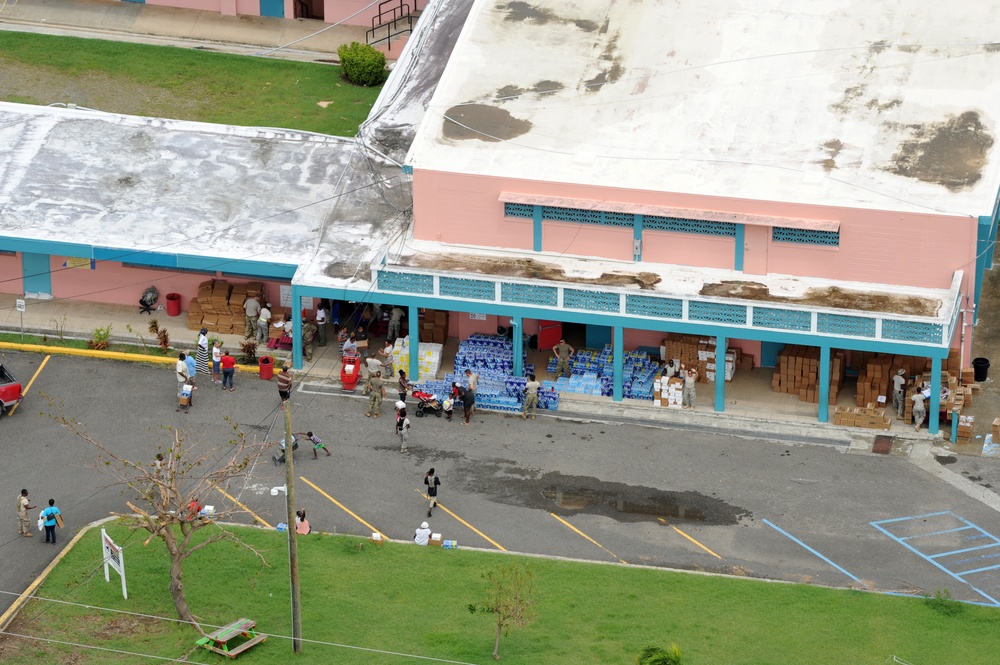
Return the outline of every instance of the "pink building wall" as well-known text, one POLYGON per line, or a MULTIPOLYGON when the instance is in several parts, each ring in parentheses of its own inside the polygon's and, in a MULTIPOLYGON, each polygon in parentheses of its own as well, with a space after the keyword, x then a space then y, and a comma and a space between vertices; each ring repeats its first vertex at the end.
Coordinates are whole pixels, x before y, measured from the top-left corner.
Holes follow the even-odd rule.
POLYGON ((21 262, 20 256, 2 254, 0 257, 0 292, 10 294, 23 295, 23 280, 21 262))
MULTIPOLYGON (((419 170, 414 171, 414 234, 418 239, 530 250, 533 244, 533 221, 503 217, 502 192, 592 201, 596 200, 783 218, 839 221, 841 239, 839 249, 771 241, 770 228, 745 225, 744 272, 750 274, 781 273, 849 281, 859 281, 930 288, 949 288, 954 270, 966 270, 965 290, 972 289, 977 219, 965 217, 899 213, 645 191, 595 187, 419 170)), ((734 269, 735 256, 733 239, 679 233, 644 231, 643 261, 734 269)), ((628 260, 632 254, 631 231, 621 228, 543 222, 543 250, 628 260)))
MULTIPOLYGON (((311 9, 312 18, 319 18, 328 23, 340 22, 356 12, 362 11, 356 16, 343 22, 348 25, 371 27, 372 19, 377 13, 377 3, 374 7, 363 9, 370 4, 370 0, 305 0, 311 9)), ((260 16, 260 0, 144 0, 145 4, 150 5, 216 12, 229 16, 245 15, 250 16, 260 16)), ((289 19, 295 18, 295 0, 284 0, 284 18, 289 19)), ((420 9, 424 8, 426 2, 422 1, 417 3, 420 9)), ((415 0, 405 0, 412 8, 415 0)))
MULTIPOLYGON (((107 303, 137 306, 140 297, 144 290, 151 285, 156 286, 160 295, 159 304, 166 306, 166 293, 177 293, 181 295, 182 311, 187 311, 189 301, 197 296, 199 284, 214 278, 225 280, 233 284, 251 281, 263 281, 268 296, 277 308, 281 282, 262 280, 252 280, 246 277, 228 277, 223 273, 179 273, 168 270, 128 267, 116 262, 96 262, 94 270, 62 267, 66 257, 52 256, 49 261, 52 272, 52 297, 75 300, 96 300, 107 303)), ((4 284, 4 291, 10 293, 9 284, 4 284)), ((20 275, 20 261, 18 257, 18 273, 20 275)))

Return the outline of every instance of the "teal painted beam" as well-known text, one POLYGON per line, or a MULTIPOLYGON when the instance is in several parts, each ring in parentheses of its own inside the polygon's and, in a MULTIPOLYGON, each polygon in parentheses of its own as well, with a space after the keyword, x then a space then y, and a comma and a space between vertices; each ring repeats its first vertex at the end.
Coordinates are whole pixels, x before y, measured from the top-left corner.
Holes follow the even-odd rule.
POLYGON ((715 373, 714 407, 716 412, 721 413, 725 411, 725 351, 728 340, 725 336, 717 336, 715 364, 716 368, 715 373), (720 359, 720 349, 722 354, 720 359))
POLYGON ((956 409, 952 411, 951 418, 951 435, 950 440, 953 444, 957 442, 957 433, 959 417, 959 411, 956 409))
POLYGON ((829 407, 830 375, 830 352, 831 350, 829 346, 820 346, 820 354, 819 393, 818 397, 819 401, 818 416, 819 422, 825 423, 829 423, 829 407))
POLYGON ((62 256, 78 258, 93 258, 93 251, 91 246, 82 244, 21 238, 3 237, 3 250, 25 253, 46 254, 54 256, 62 256))
POLYGON ((542 206, 538 205, 533 205, 533 250, 537 252, 542 251, 542 206))
POLYGON ((613 401, 620 402, 623 400, 623 367, 624 329, 620 326, 613 326, 613 401))
POLYGON ((736 228, 734 258, 734 270, 742 272, 744 268, 745 238, 745 224, 736 224, 735 227, 736 228))
POLYGON ((513 376, 524 376, 523 359, 523 348, 522 317, 518 316, 514 316, 511 321, 511 325, 513 329, 513 376))
POLYGON ((939 432, 940 410, 941 376, 941 358, 932 358, 930 406, 928 416, 928 432, 936 436, 939 432))
POLYGON ((995 225, 993 216, 980 216, 978 220, 974 282, 974 301, 976 306, 974 310, 974 324, 978 323, 979 313, 979 305, 985 270, 992 265, 993 247, 995 240, 995 225))
POLYGON ((301 314, 302 310, 301 291, 302 287, 294 285, 291 288, 292 320, 293 324, 292 335, 293 345, 292 352, 293 368, 297 370, 301 370, 303 365, 302 333, 302 318, 301 314))
POLYGON ((638 252, 634 252, 633 259, 635 261, 641 261, 642 259, 643 220, 643 215, 639 214, 634 215, 633 228, 633 240, 638 243, 638 252))
POLYGON ((410 303, 408 308, 407 317, 408 319, 407 324, 409 339, 409 364, 407 372, 409 381, 416 382, 420 379, 419 374, 419 307, 410 303))

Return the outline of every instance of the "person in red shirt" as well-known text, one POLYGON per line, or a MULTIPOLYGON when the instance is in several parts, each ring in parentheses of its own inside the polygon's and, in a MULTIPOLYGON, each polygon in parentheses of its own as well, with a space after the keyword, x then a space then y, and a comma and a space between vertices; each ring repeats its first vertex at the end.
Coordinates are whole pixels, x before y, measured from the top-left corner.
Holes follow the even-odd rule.
POLYGON ((222 389, 225 390, 228 382, 230 392, 235 390, 233 381, 236 365, 236 360, 227 350, 223 349, 220 363, 222 370, 222 389))

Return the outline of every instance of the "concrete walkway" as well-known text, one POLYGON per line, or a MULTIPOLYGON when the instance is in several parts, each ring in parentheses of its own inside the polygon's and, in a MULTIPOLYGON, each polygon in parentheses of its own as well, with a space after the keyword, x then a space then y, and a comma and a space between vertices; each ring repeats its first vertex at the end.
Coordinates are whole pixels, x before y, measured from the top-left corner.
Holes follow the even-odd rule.
MULTIPOLYGON (((217 12, 180 9, 113 0, 0 0, 0 29, 53 35, 108 39, 116 41, 206 49, 242 55, 258 55, 303 61, 336 62, 338 46, 356 41, 364 44, 366 28, 344 25, 332 27, 332 23, 307 19, 282 19, 248 16, 223 16, 217 12), (267 51, 294 42, 292 46, 271 52, 267 51)), ((387 57, 395 57, 401 49, 395 48, 387 57)))

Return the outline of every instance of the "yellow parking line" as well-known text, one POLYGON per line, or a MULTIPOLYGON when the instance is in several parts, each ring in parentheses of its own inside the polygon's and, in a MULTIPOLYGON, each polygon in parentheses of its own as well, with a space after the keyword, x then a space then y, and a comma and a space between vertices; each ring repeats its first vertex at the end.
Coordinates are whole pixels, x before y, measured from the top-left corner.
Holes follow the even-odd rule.
POLYGON ((245 505, 217 486, 214 488, 231 501, 254 517, 258 521, 268 528, 273 528, 271 524, 270 524, 245 505))
MULTIPOLYGON (((504 547, 499 544, 474 527, 466 521, 439 503, 438 502, 436 507, 444 511, 485 540, 501 551, 508 551, 504 547)), ((429 502, 430 498, 419 490, 415 490, 429 502)))
POLYGON ((711 555, 721 560, 722 557, 704 545, 668 522, 662 518, 657 518, 660 522, 672 528, 676 532, 711 555))
POLYGON ((375 528, 317 486, 305 478, 300 475, 300 479, 336 505, 352 517, 364 525, 374 533, 378 533, 383 540, 389 540, 384 534, 375 528))
MULTIPOLYGON (((32 378, 28 383, 26 387, 22 391, 22 397, 27 394, 35 380, 45 366, 49 359, 50 359, 51 355, 47 355, 36 371, 32 378)), ((20 403, 14 405, 11 409, 8 415, 13 415, 20 403)))
POLYGON ((627 564, 626 560, 622 559, 589 536, 568 522, 552 512, 548 513, 554 518, 582 537, 589 541, 615 558, 618 559, 620 563, 627 564))

